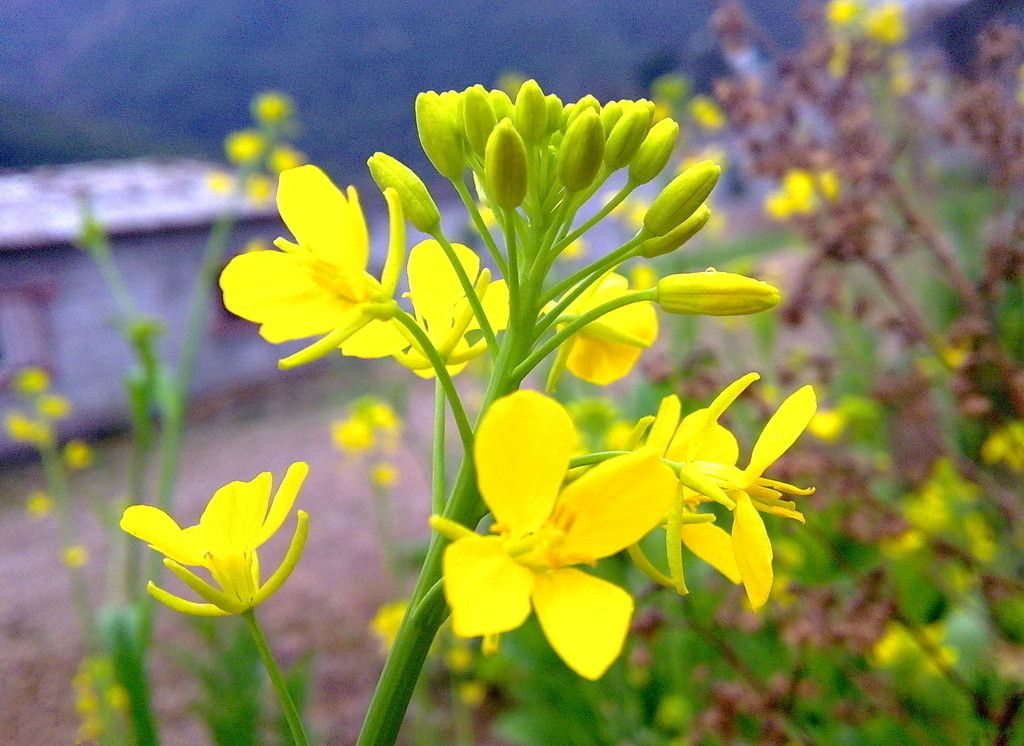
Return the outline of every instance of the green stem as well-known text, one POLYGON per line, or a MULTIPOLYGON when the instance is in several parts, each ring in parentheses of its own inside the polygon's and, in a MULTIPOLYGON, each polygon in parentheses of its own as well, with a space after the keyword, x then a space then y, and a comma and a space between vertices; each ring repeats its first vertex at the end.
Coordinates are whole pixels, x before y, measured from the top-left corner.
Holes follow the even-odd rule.
MULTIPOLYGON (((543 296, 545 301, 550 301, 571 290, 578 289, 582 285, 584 289, 592 282, 609 270, 632 257, 634 249, 651 236, 640 230, 634 237, 606 256, 569 276, 557 284, 543 296)), ((559 313, 583 290, 579 290, 570 300, 563 299, 557 308, 559 313)), ((551 313, 545 313, 545 320, 554 318, 551 313)))
POLYGON ((556 255, 575 240, 583 235, 611 213, 636 188, 636 184, 629 181, 619 192, 595 214, 559 242, 553 249, 551 253, 556 255))
POLYGON ((675 585, 672 579, 660 571, 649 559, 637 543, 627 547, 627 553, 639 570, 651 580, 660 585, 668 588, 675 589, 675 585))
POLYGON ((497 266, 505 277, 508 273, 507 264, 480 213, 477 204, 472 198, 467 186, 464 181, 452 181, 453 185, 469 212, 479 235, 483 240, 497 266))
POLYGON ((483 309, 481 301, 466 271, 451 244, 440 229, 439 227, 432 236, 438 241, 452 265, 475 316, 490 350, 495 354, 497 349, 497 341, 492 327, 483 309))
POLYGON ((288 690, 282 674, 275 660, 255 614, 254 609, 249 609, 241 614, 251 633, 269 677, 274 687, 296 746, 307 746, 309 742, 303 727, 300 715, 288 690))
POLYGON ((440 378, 435 378, 435 396, 434 425, 432 451, 432 509, 435 514, 443 513, 446 489, 446 465, 445 458, 446 454, 445 441, 446 420, 445 391, 440 378))

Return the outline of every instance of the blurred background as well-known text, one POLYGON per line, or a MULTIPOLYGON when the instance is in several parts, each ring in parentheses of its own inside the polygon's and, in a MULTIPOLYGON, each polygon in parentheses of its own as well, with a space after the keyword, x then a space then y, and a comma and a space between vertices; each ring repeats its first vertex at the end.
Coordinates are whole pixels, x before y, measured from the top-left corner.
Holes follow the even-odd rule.
MULTIPOLYGON (((1020 492, 1024 458, 1024 254, 1023 5, 1013 0, 919 0, 891 3, 564 0, 560 3, 175 0, 5 1, 0 9, 0 411, 20 412, 43 393, 67 400, 49 404, 79 538, 72 547, 54 518, 46 453, 9 421, 0 448, 0 678, 5 684, 0 743, 131 742, 125 731, 86 729, 105 675, 84 664, 63 564, 82 574, 97 608, 119 595, 104 568, 120 560, 112 510, 129 493, 139 426, 131 388, 149 349, 178 373, 196 307, 199 351, 191 376, 174 509, 189 522, 219 485, 306 459, 313 470, 304 498, 316 526, 304 561, 265 615, 323 743, 351 743, 382 661, 380 649, 427 535, 431 385, 389 365, 340 358, 282 374, 275 361, 297 346, 271 346, 223 307, 215 287, 197 307, 193 278, 203 275, 211 230, 225 241, 218 263, 284 235, 273 201, 274 164, 254 176, 229 135, 250 128, 254 95, 279 90, 296 110, 276 135, 293 161, 319 164, 340 184, 357 184, 377 243, 385 234, 383 203, 368 177, 365 160, 380 149, 411 165, 434 189, 452 236, 472 241, 459 202, 420 150, 412 110, 416 93, 482 84, 511 91, 529 77, 565 101, 647 97, 684 125, 678 165, 711 156, 727 167, 714 199, 716 221, 682 255, 632 269, 636 285, 655 272, 731 268, 778 282, 788 302, 772 320, 670 324, 635 378, 605 394, 578 381, 563 390, 595 444, 605 444, 672 391, 694 406, 749 369, 766 378, 737 425, 749 445, 767 414, 798 384, 815 383, 824 414, 786 468, 818 488, 803 533, 775 522, 778 594, 768 612, 752 615, 724 579, 694 570, 704 587, 687 599, 659 598, 637 622, 638 641, 608 681, 592 685, 573 680, 528 628, 493 659, 443 639, 404 735, 410 743, 1024 743, 1024 613, 1020 492), (130 305, 117 297, 103 256, 117 265, 130 305), (46 386, 24 393, 24 370, 45 372, 46 386)), ((263 743, 286 738, 258 712, 266 692, 254 655, 233 627, 187 623, 161 614, 152 686, 163 743, 263 743)), ((619 208, 570 262, 601 255, 631 236, 655 192, 640 192, 619 208)), ((158 480, 151 463, 141 483, 158 480)))

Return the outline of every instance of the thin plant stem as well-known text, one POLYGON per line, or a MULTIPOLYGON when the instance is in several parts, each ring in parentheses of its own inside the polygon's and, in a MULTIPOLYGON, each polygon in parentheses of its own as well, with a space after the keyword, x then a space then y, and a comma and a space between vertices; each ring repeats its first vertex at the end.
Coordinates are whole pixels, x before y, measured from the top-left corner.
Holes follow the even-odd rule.
POLYGON ((472 198, 467 186, 463 181, 452 181, 453 185, 470 214, 478 233, 482 238, 496 265, 504 276, 508 273, 507 264, 480 213, 477 204, 472 198))
POLYGON ((439 227, 432 236, 438 241, 449 260, 457 276, 468 301, 472 309, 489 348, 492 352, 496 352, 497 342, 492 326, 483 309, 481 301, 466 271, 451 244, 440 229, 439 227))
POLYGON ((276 692, 295 744, 299 746, 308 746, 309 742, 304 729, 300 715, 288 690, 280 669, 275 660, 253 609, 249 609, 241 614, 251 633, 269 677, 276 692))
POLYGON ((435 399, 433 441, 432 448, 432 509, 435 514, 439 514, 443 511, 446 494, 446 418, 445 390, 439 378, 435 378, 435 399))

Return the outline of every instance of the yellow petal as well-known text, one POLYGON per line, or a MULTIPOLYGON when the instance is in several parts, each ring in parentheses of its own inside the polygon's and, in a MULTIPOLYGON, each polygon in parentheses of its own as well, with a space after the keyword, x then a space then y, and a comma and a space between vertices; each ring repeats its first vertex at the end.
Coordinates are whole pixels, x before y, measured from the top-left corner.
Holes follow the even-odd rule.
POLYGON ((682 421, 666 453, 668 459, 682 462, 703 461, 734 466, 738 460, 739 448, 737 440, 728 429, 713 420, 709 420, 709 409, 700 409, 686 416, 682 421))
POLYGON ((745 471, 748 479, 752 481, 761 476, 768 467, 790 448, 809 423, 816 410, 816 398, 813 388, 808 385, 801 388, 786 399, 765 426, 753 449, 750 463, 745 471))
POLYGON ((296 500, 299 491, 309 471, 309 465, 304 462, 295 462, 289 466, 282 481, 275 494, 256 540, 254 548, 259 546, 271 537, 281 526, 288 516, 296 500))
POLYGON ((712 523, 695 523, 681 526, 681 539, 688 550, 705 562, 711 565, 725 576, 732 582, 736 584, 741 583, 741 576, 737 566, 731 537, 728 533, 718 526, 712 523))
POLYGON ((571 419, 561 403, 533 391, 521 390, 494 402, 485 414, 480 426, 474 448, 478 482, 482 497, 500 525, 516 535, 530 533, 540 527, 550 514, 576 444, 576 433, 571 419))
POLYGON ((398 329, 395 321, 371 320, 361 329, 348 338, 341 346, 341 351, 343 355, 362 358, 378 358, 393 355, 408 347, 409 343, 398 329))
POLYGON ((266 516, 273 479, 269 472, 264 472, 248 482, 234 481, 218 489, 209 502, 200 519, 199 525, 213 552, 219 554, 227 548, 240 551, 254 549, 260 537, 266 516))
POLYGON ((229 612, 211 603, 199 603, 181 598, 161 588, 150 581, 147 585, 147 590, 153 598, 178 612, 196 616, 209 617, 229 616, 229 612))
POLYGON ((760 378, 759 374, 752 372, 741 377, 725 388, 715 399, 707 409, 710 421, 717 421, 726 410, 751 384, 760 378))
POLYGON ((773 554, 769 538, 762 519, 746 493, 741 491, 736 493, 736 503, 732 531, 733 550, 737 566, 751 605, 755 609, 760 608, 767 601, 773 580, 772 558, 773 554))
POLYGON ((676 479, 671 469, 662 463, 660 455, 651 450, 646 449, 636 453, 620 456, 601 463, 565 488, 556 504, 552 522, 565 530, 566 534, 558 549, 566 564, 594 560, 611 555, 638 541, 664 519, 676 489, 676 479))
POLYGON ((266 340, 274 343, 323 334, 344 325, 347 317, 355 306, 352 302, 329 292, 316 282, 298 257, 277 250, 250 252, 234 257, 222 272, 220 282, 225 307, 239 317, 261 324, 260 333, 266 340))
POLYGON ((675 395, 663 397, 648 436, 646 445, 660 454, 665 454, 674 433, 678 427, 681 410, 681 403, 679 397, 675 395))
MULTIPOLYGON (((509 313, 509 290, 505 280, 500 279, 492 282, 488 285, 487 290, 481 302, 486 316, 493 330, 498 331, 507 328, 509 313)), ((474 317, 467 329, 479 329, 479 324, 474 317)))
POLYGON ((278 208, 284 222, 300 244, 313 252, 320 260, 350 271, 361 272, 366 269, 369 252, 366 224, 354 190, 350 188, 349 195, 354 200, 350 203, 323 171, 311 164, 281 172, 277 197, 278 208))
POLYGON ((443 561, 444 585, 445 596, 452 611, 452 621, 454 633, 465 638, 501 633, 517 628, 525 621, 530 612, 530 594, 534 580, 533 573, 510 558, 505 552, 502 539, 498 537, 475 537, 456 540, 445 549, 443 561))
POLYGON ((147 505, 135 505, 127 508, 124 512, 120 522, 120 528, 129 534, 146 542, 155 550, 182 564, 191 565, 204 565, 204 556, 205 549, 197 539, 195 532, 181 529, 175 521, 165 512, 155 507, 147 505))
POLYGON ((629 374, 644 350, 632 345, 590 339, 581 335, 576 335, 574 344, 567 359, 566 368, 578 378, 596 385, 608 385, 625 377, 629 374))
POLYGON ((587 679, 595 680, 601 677, 620 654, 628 631, 633 609, 633 601, 629 594, 615 585, 572 568, 565 568, 537 576, 533 591, 533 603, 541 626, 553 649, 572 670, 587 679))
MULTIPOLYGON (((418 243, 410 252, 407 269, 411 298, 418 320, 425 324, 432 337, 440 339, 452 326, 458 305, 466 296, 457 274, 440 243, 431 239, 418 243)), ((452 248, 470 280, 474 282, 479 273, 479 258, 471 249, 461 244, 453 244, 452 248)))

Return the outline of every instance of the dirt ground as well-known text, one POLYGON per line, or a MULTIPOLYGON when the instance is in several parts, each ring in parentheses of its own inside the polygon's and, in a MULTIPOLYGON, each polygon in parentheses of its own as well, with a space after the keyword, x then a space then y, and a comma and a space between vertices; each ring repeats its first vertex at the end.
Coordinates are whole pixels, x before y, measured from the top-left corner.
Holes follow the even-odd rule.
MULTIPOLYGON (((248 479, 268 468, 280 476, 291 461, 308 460, 312 470, 298 502, 312 517, 306 553, 288 584, 259 610, 279 660, 287 666, 310 648, 316 651, 310 718, 323 744, 352 743, 383 659, 366 626, 378 607, 402 593, 387 576, 374 530, 373 507, 364 464, 334 452, 328 436, 331 421, 342 415, 348 394, 343 377, 354 375, 377 384, 377 369, 363 368, 269 389, 267 393, 206 407, 187 433, 175 515, 182 523, 193 524, 215 488, 234 479, 248 479)), ((26 493, 43 485, 37 465, 29 463, 0 470, 0 711, 0 744, 73 744, 78 723, 70 682, 81 656, 65 573, 58 559, 56 526, 52 517, 40 521, 29 518, 22 507, 26 493)), ((188 646, 192 632, 166 608, 160 618, 154 662, 155 704, 166 744, 200 744, 209 739, 190 707, 196 685, 173 654, 173 646, 188 646)), ((407 443, 394 459, 402 474, 393 525, 397 538, 410 541, 427 536, 429 464, 421 447, 430 430, 432 384, 408 378, 407 443)), ((126 444, 122 438, 100 444, 96 466, 74 479, 78 499, 106 499, 123 491, 126 444)), ((97 594, 103 589, 104 533, 85 506, 78 507, 78 522, 92 556, 89 566, 97 594)), ((263 555, 264 568, 272 568, 291 535, 287 527, 263 555)))

